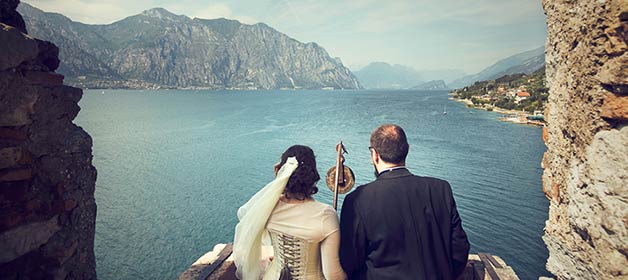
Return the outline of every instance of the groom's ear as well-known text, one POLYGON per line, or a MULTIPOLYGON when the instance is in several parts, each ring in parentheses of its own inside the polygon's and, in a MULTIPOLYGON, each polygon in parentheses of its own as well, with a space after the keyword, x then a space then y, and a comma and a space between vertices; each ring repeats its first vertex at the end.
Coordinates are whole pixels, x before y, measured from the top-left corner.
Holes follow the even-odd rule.
POLYGON ((371 149, 370 152, 371 159, 373 164, 377 164, 379 161, 379 155, 375 149, 371 149))

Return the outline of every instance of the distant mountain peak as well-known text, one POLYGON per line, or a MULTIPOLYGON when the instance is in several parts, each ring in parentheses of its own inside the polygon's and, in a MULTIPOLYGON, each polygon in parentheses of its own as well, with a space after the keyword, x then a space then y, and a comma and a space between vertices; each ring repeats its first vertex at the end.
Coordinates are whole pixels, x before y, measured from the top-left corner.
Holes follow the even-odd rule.
POLYGON ((388 89, 405 89, 417 85, 423 81, 418 72, 412 68, 407 66, 396 64, 392 65, 385 62, 372 62, 358 71, 353 72, 356 76, 360 80, 361 84, 367 88, 388 89))
POLYGON ((164 8, 158 7, 147 10, 143 11, 141 14, 146 16, 158 18, 162 19, 165 18, 175 18, 182 17, 169 11, 164 8))
POLYGON ((461 88, 472 84, 477 81, 493 80, 505 75, 521 73, 529 74, 545 66, 545 49, 543 45, 534 49, 519 53, 500 60, 479 72, 475 74, 465 76, 456 80, 449 84, 454 88, 461 88))
POLYGON ((259 22, 254 24, 255 26, 259 26, 261 27, 273 29, 273 28, 266 24, 262 22, 259 22))
POLYGON ((388 63, 384 62, 376 61, 377 62, 372 62, 368 65, 363 68, 365 68, 369 66, 379 66, 392 67, 392 65, 388 63))
POLYGON ((233 24, 241 24, 241 22, 237 20, 233 19, 229 19, 222 17, 218 18, 212 19, 208 19, 211 20, 218 22, 221 22, 233 24))

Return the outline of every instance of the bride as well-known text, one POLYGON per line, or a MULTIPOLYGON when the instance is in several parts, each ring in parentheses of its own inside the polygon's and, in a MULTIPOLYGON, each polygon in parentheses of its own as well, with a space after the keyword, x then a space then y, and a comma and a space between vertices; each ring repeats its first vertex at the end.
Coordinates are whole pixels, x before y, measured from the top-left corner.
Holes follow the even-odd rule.
POLYGON ((275 179, 269 183, 238 210, 239 223, 236 225, 233 252, 238 277, 245 280, 307 279, 347 279, 340 265, 338 254, 340 237, 338 218, 334 209, 328 205, 316 201, 311 196, 318 191, 316 184, 319 179, 314 153, 308 146, 294 145, 286 150, 281 156, 281 160, 275 167, 275 179), (262 258, 261 253, 262 243, 270 240, 275 255, 265 271, 262 266, 262 258))

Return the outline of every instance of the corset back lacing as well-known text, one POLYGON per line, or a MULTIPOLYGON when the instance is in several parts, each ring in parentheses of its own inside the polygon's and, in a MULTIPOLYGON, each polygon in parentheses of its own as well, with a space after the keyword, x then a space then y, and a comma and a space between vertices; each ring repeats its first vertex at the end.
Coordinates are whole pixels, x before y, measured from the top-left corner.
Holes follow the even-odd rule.
POLYGON ((271 237, 274 253, 274 257, 273 262, 278 262, 277 265, 279 265, 283 268, 288 268, 292 279, 298 280, 301 279, 305 279, 308 260, 308 249, 309 243, 305 240, 286 234, 278 232, 269 231, 271 237))

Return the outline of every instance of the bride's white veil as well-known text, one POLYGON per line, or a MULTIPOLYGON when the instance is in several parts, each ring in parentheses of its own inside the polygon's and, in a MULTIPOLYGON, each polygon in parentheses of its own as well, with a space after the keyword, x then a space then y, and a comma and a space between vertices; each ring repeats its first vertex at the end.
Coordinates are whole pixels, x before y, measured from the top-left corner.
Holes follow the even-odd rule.
POLYGON ((234 262, 237 268, 237 275, 239 279, 248 280, 258 280, 262 272, 262 268, 260 263, 262 244, 262 238, 266 231, 265 226, 289 179, 293 172, 298 167, 298 163, 295 157, 289 157, 286 162, 278 172, 276 178, 255 194, 249 201, 239 208, 237 215, 240 223, 236 224, 233 249, 234 262))

